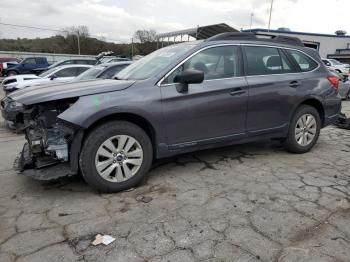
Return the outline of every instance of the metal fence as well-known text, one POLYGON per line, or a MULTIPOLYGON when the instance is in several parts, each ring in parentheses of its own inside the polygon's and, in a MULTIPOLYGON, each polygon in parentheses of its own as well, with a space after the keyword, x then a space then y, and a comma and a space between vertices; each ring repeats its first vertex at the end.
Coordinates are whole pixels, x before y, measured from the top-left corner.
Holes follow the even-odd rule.
POLYGON ((45 53, 26 52, 6 51, 0 51, 0 57, 7 57, 20 58, 33 57, 46 57, 48 61, 50 64, 63 60, 81 58, 95 58, 95 56, 87 55, 83 55, 65 54, 45 53))

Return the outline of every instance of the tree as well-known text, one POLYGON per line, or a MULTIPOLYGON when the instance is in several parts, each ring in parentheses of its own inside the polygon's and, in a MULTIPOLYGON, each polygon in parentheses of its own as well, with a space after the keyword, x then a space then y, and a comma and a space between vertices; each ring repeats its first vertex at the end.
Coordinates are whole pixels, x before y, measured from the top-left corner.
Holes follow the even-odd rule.
POLYGON ((70 50, 75 50, 72 52, 81 54, 82 53, 87 53, 88 42, 85 40, 89 38, 89 31, 87 26, 81 25, 82 26, 77 26, 67 27, 62 29, 62 33, 60 35, 64 37, 66 43, 69 47, 70 50))
POLYGON ((144 30, 138 30, 134 33, 134 37, 133 38, 135 42, 143 43, 156 42, 156 31, 152 29, 148 30, 142 29, 144 30))
POLYGON ((157 49, 157 45, 156 41, 157 41, 156 35, 156 31, 152 29, 148 30, 142 29, 144 30, 137 30, 134 34, 133 38, 133 42, 135 42, 134 47, 134 55, 138 54, 142 55, 146 55, 156 50, 157 49))
POLYGON ((63 28, 62 31, 61 35, 65 37, 67 37, 71 35, 78 35, 82 37, 89 37, 89 30, 87 26, 83 25, 79 26, 74 26, 63 28))

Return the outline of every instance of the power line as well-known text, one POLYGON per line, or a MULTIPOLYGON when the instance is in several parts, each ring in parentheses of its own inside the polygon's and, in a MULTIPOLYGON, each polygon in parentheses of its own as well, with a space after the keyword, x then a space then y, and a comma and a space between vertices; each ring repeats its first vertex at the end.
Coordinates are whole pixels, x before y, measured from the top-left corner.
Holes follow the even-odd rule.
POLYGON ((41 30, 51 31, 60 32, 67 32, 67 30, 61 30, 46 28, 38 27, 30 26, 22 25, 12 24, 0 22, 1 25, 10 26, 14 27, 27 28, 41 30))
MULTIPOLYGON (((68 30, 64 30, 64 29, 61 30, 49 28, 40 27, 32 26, 22 25, 6 23, 0 22, 0 25, 11 26, 13 27, 26 28, 40 30, 50 31, 55 32, 69 32, 68 30)), ((123 41, 118 39, 106 38, 102 36, 92 35, 90 35, 90 36, 98 38, 104 38, 111 41, 118 42, 123 42, 123 41)))

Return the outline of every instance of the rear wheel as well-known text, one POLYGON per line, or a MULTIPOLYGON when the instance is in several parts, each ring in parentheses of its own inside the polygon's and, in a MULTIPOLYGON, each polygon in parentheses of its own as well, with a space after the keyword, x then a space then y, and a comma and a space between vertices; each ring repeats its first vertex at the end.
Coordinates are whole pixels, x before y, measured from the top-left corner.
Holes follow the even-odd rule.
POLYGON ((135 186, 140 183, 147 173, 152 164, 153 156, 153 151, 150 139, 146 133, 138 126, 125 121, 112 121, 98 127, 91 132, 85 140, 80 159, 80 165, 83 177, 89 185, 103 192, 116 192, 128 189, 135 186))
POLYGON ((297 110, 293 117, 289 128, 288 135, 284 142, 284 146, 287 151, 294 153, 305 153, 311 150, 316 143, 318 139, 320 133, 321 125, 321 121, 320 116, 317 110, 313 107, 306 105, 301 105, 297 110))

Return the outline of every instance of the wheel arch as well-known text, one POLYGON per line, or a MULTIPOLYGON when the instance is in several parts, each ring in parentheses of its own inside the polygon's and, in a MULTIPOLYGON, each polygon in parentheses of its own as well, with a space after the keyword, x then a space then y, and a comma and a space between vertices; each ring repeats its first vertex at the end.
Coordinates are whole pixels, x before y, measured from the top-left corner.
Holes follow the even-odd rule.
POLYGON ((149 137, 153 146, 154 153, 155 153, 156 145, 156 132, 154 127, 150 121, 149 121, 145 118, 137 114, 133 113, 113 113, 102 117, 98 119, 92 123, 84 130, 84 134, 83 141, 84 141, 87 135, 93 130, 97 127, 104 123, 111 121, 118 120, 127 121, 132 123, 138 126, 146 132, 146 133, 149 137))
POLYGON ((15 68, 9 68, 7 69, 6 69, 5 73, 8 74, 8 72, 14 71, 15 72, 18 74, 19 74, 19 70, 15 68))
POLYGON ((318 112, 319 113, 322 124, 323 127, 325 123, 325 112, 324 107, 321 101, 316 98, 311 97, 309 98, 308 98, 299 103, 293 111, 293 113, 291 117, 293 117, 293 116, 298 108, 302 105, 307 105, 315 108, 318 112))

